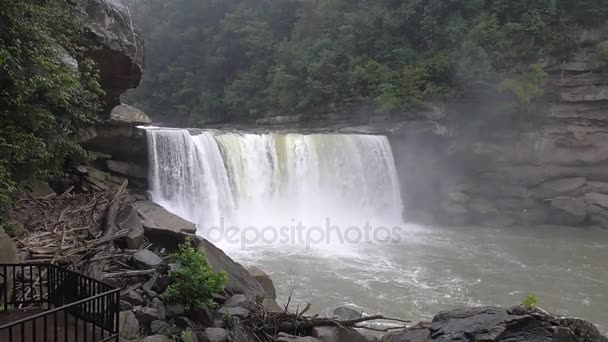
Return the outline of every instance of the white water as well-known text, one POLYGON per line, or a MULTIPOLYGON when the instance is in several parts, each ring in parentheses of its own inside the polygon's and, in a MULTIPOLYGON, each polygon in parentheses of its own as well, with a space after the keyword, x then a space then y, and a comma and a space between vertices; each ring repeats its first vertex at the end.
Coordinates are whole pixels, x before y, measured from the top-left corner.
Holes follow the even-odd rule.
MULTIPOLYGON (((186 130, 162 129, 149 129, 148 134, 151 171, 151 193, 153 200, 179 215, 197 224, 200 235, 213 238, 224 246, 227 240, 210 235, 213 228, 235 226, 242 231, 253 226, 259 234, 266 227, 274 228, 275 232, 269 232, 263 242, 260 238, 248 242, 247 247, 240 241, 240 248, 279 243, 277 233, 281 227, 292 227, 301 223, 305 228, 326 227, 328 221, 339 229, 334 232, 339 235, 348 227, 355 227, 387 225, 392 227, 401 223, 402 202, 392 152, 387 138, 383 136, 324 134, 307 135, 297 134, 253 134, 204 131, 191 134, 186 130)), ((341 241, 337 239, 324 239, 325 247, 337 248, 341 241)), ((287 239, 282 244, 298 245, 296 239, 287 239)))

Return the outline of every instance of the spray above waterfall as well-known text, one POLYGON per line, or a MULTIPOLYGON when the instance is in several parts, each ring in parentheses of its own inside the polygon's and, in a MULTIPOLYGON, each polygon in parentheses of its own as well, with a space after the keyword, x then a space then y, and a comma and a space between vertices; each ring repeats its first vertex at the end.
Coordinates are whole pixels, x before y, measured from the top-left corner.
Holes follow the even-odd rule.
POLYGON ((186 130, 152 128, 147 132, 151 165, 150 183, 152 199, 173 212, 197 224, 200 235, 219 241, 233 239, 243 247, 259 243, 268 244, 353 243, 360 242, 393 241, 398 237, 395 230, 401 222, 402 202, 391 147, 386 137, 369 135, 321 134, 281 134, 277 133, 255 134, 213 131, 190 132, 186 130))

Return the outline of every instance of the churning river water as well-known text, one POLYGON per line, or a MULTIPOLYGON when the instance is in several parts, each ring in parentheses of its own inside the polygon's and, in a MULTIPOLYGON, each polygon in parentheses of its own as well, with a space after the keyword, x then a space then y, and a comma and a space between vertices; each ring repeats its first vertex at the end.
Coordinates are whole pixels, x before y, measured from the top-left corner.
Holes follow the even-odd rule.
POLYGON ((240 263, 258 266, 270 274, 277 289, 280 305, 292 292, 291 308, 312 303, 312 312, 346 304, 370 314, 377 313, 415 321, 429 319, 440 311, 459 307, 485 305, 511 306, 520 303, 529 293, 537 296, 539 306, 558 315, 581 317, 597 324, 603 332, 608 330, 608 231, 558 227, 514 227, 506 228, 476 227, 458 228, 428 227, 403 223, 401 195, 390 144, 384 136, 325 134, 251 134, 235 132, 197 131, 152 128, 147 131, 151 167, 150 182, 152 199, 173 212, 197 224, 199 234, 208 238, 240 263))

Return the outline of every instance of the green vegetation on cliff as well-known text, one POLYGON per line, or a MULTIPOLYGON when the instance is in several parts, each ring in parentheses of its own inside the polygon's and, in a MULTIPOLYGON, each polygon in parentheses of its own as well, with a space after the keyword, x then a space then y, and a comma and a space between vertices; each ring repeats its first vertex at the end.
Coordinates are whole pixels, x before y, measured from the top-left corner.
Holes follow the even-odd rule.
POLYGON ((146 38, 146 70, 142 85, 128 98, 159 120, 194 124, 217 120, 336 110, 353 103, 372 103, 381 111, 398 112, 414 108, 425 100, 447 96, 451 97, 497 95, 512 96, 516 105, 506 111, 527 111, 533 108, 535 99, 542 95, 545 76, 542 68, 543 58, 549 55, 564 58, 575 50, 578 37, 575 27, 600 23, 608 17, 608 7, 604 0, 571 1, 567 0, 317 0, 310 1, 290 0, 173 0, 132 0, 133 10, 146 38))
POLYGON ((0 21, 2 25, 0 32, 0 226, 11 201, 11 194, 19 184, 34 177, 42 179, 58 175, 62 169, 66 156, 80 152, 79 146, 75 142, 74 137, 78 128, 85 124, 93 122, 100 107, 99 99, 102 93, 93 64, 84 54, 84 27, 75 17, 73 8, 64 1, 53 1, 21 0, 4 2, 0 8, 0 21))

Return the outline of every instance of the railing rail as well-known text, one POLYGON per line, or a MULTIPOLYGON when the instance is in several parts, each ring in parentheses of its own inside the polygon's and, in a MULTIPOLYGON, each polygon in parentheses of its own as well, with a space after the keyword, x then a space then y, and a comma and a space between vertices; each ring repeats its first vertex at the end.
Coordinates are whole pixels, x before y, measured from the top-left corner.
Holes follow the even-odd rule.
POLYGON ((0 340, 10 342, 81 342, 119 341, 119 310, 120 290, 104 283, 96 280, 51 264, 0 264, 0 273, 2 304, 1 312, 26 308, 37 308, 45 310, 29 316, 0 326, 0 340))

